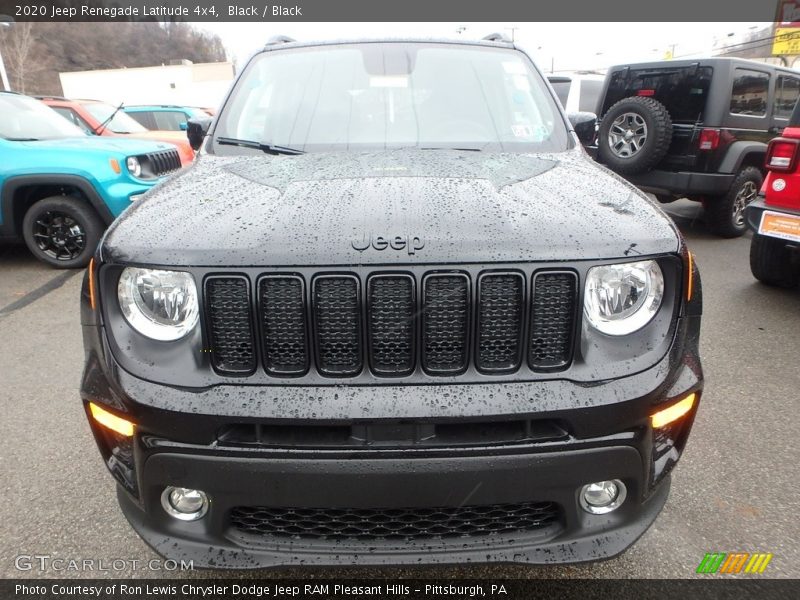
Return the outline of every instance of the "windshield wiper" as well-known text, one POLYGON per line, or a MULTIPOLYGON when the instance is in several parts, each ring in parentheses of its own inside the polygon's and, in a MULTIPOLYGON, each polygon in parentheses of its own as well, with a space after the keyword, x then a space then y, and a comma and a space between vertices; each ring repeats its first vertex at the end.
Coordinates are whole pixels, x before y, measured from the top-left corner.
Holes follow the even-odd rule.
POLYGON ((10 137, 6 138, 2 138, 8 141, 22 142, 35 141, 40 141, 40 138, 26 137, 10 137))
POLYGON ((101 135, 105 129, 107 125, 111 122, 116 115, 123 107, 125 103, 120 103, 120 105, 112 112, 110 116, 101 123, 95 130, 95 135, 101 135))
POLYGON ((257 149, 268 154, 281 155, 297 155, 304 154, 304 151, 284 146, 269 144, 265 144, 254 141, 223 137, 216 137, 216 142, 221 145, 231 145, 249 148, 257 149))
POLYGON ((441 147, 419 147, 420 150, 445 150, 462 151, 466 151, 479 152, 483 150, 483 148, 475 147, 449 147, 443 146, 441 147))

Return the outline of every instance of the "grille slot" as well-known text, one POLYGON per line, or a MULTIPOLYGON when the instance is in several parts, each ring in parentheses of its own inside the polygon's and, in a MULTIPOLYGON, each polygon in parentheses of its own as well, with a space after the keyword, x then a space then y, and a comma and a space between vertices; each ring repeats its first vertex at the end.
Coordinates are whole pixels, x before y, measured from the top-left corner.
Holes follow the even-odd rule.
POLYGON ((368 282, 368 298, 367 296, 370 365, 373 372, 380 375, 401 376, 412 372, 415 365, 415 334, 415 292, 413 279, 408 275, 381 275, 371 277, 368 282))
POLYGON ((529 365, 533 370, 549 370, 565 368, 572 359, 577 300, 577 276, 570 272, 541 272, 534 275, 531 305, 531 329, 529 341, 528 359, 529 365))
POLYGON ((478 340, 477 365, 480 370, 497 373, 515 371, 520 365, 522 351, 524 284, 524 277, 519 273, 485 274, 479 279, 478 308, 478 340))
POLYGON ((299 376, 307 372, 309 365, 309 359, 305 310, 305 292, 302 278, 292 275, 270 275, 261 278, 259 285, 259 312, 261 320, 262 336, 264 352, 264 367, 267 373, 273 376, 299 376))
POLYGON ((466 274, 460 273, 427 275, 423 281, 423 367, 431 374, 457 374, 466 370, 468 357, 469 297, 469 280, 466 274))
POLYGON ((205 279, 205 299, 206 313, 209 324, 212 363, 217 370, 224 373, 243 374, 252 372, 255 368, 256 360, 255 356, 249 288, 247 279, 243 277, 229 276, 216 276, 205 279))
POLYGON ((230 514, 230 524, 235 529, 248 535, 284 538, 328 540, 406 540, 440 538, 468 538, 534 531, 551 526, 560 526, 560 509, 554 502, 530 502, 526 503, 436 508, 392 508, 382 509, 342 508, 338 509, 251 507, 235 507, 230 514))
POLYGON ((352 376, 358 374, 362 368, 360 284, 356 277, 349 275, 318 276, 314 281, 313 300, 314 307, 317 356, 317 367, 322 374, 333 376, 352 376))
POLYGON ((181 165, 180 156, 176 148, 157 152, 149 153, 145 155, 149 161, 153 176, 159 177, 171 173, 180 169, 181 165))

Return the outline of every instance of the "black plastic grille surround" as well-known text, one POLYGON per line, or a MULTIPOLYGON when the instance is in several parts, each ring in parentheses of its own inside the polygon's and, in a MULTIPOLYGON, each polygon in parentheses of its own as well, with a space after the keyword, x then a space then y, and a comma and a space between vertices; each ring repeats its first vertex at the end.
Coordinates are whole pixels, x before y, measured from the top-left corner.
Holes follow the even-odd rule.
POLYGON ((374 373, 384 375, 406 375, 413 371, 415 364, 415 292, 413 279, 408 275, 373 275, 368 282, 368 320, 370 365, 374 373))
POLYGON ((388 508, 384 509, 344 508, 339 509, 311 508, 235 507, 230 514, 230 524, 233 529, 249 535, 285 538, 329 540, 408 540, 438 538, 468 538, 534 531, 559 523, 560 513, 558 505, 552 502, 528 502, 528 503, 436 508, 388 508))
POLYGON ((306 277, 296 273, 274 273, 253 276, 255 295, 251 298, 249 278, 243 275, 208 274, 205 285, 205 318, 208 342, 215 371, 235 375, 252 374, 259 360, 270 377, 358 377, 364 370, 378 377, 401 378, 422 370, 431 377, 458 376, 470 370, 489 375, 513 374, 524 364, 533 371, 547 372, 567 369, 572 361, 577 332, 579 295, 577 274, 571 271, 539 270, 528 276, 517 270, 486 270, 475 275, 475 290, 468 272, 431 270, 425 273, 387 272, 367 273, 363 279, 352 273, 322 273, 306 277))
POLYGON ((317 347, 318 368, 323 374, 333 376, 350 376, 358 374, 362 367, 361 334, 361 305, 359 280, 355 277, 350 275, 326 275, 315 278, 313 296, 315 327, 315 336, 317 347))
POLYGON ((570 272, 544 272, 534 275, 531 308, 531 331, 529 339, 528 361, 531 369, 553 369, 562 367, 569 363, 572 356, 577 304, 577 276, 570 272))
POLYGON ((521 273, 492 273, 482 276, 479 282, 478 347, 477 364, 481 370, 493 372, 512 372, 518 368, 521 360, 522 352, 524 285, 524 279, 521 273))
POLYGON ((424 311, 423 316, 423 366, 427 372, 437 374, 456 374, 466 369, 468 357, 469 312, 470 298, 469 281, 466 275, 461 273, 428 275, 423 282, 424 311))
POLYGON ((206 280, 205 285, 206 309, 210 332, 210 347, 213 365, 219 371, 231 373, 248 373, 254 371, 256 358, 253 335, 249 288, 248 280, 240 276, 214 276, 206 280))
POLYGON ((300 277, 291 275, 271 275, 261 278, 259 285, 259 307, 261 322, 261 331, 264 354, 264 368, 268 374, 276 376, 300 376, 308 370, 309 363, 305 309, 305 294, 303 281, 300 277))

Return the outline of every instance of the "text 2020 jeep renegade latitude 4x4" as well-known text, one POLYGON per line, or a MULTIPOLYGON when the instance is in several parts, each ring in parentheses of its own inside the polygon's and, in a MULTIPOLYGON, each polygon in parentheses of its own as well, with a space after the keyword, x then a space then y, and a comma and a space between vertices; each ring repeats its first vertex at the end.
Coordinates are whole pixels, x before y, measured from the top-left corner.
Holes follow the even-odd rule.
POLYGON ((305 44, 283 41, 268 46, 248 62, 212 126, 192 122, 189 134, 208 133, 200 160, 129 209, 108 231, 87 273, 81 301, 87 359, 80 392, 102 456, 116 480, 122 510, 136 531, 161 554, 193 560, 196 566, 247 567, 296 563, 323 564, 503 561, 538 563, 591 560, 615 555, 631 545, 651 524, 667 499, 671 470, 683 451, 704 384, 698 350, 701 305, 700 280, 681 236, 669 219, 638 190, 588 159, 577 136, 593 137, 594 115, 565 117, 545 80, 525 55, 507 42, 376 42, 305 44))

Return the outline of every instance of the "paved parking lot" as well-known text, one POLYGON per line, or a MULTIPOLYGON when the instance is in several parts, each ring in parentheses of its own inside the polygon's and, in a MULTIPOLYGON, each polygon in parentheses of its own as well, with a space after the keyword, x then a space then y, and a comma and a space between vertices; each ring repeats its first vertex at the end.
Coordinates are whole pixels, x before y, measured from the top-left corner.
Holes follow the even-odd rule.
MULTIPOLYGON (((765 575, 800 578, 800 534, 798 481, 800 414, 800 293, 771 289, 754 282, 748 268, 749 237, 726 241, 707 234, 698 207, 686 201, 667 206, 685 233, 702 272, 705 306, 701 348, 706 376, 706 390, 684 459, 674 474, 672 492, 664 512, 645 536, 621 558, 583 566, 535 568, 502 565, 424 568, 336 569, 286 570, 273 573, 282 576, 486 577, 690 577, 706 552, 761 551, 775 554, 765 575)), ((0 463, 2 498, 0 505, 0 577, 59 575, 16 571, 13 560, 20 554, 39 554, 71 559, 135 559, 144 562, 155 556, 128 526, 117 507, 112 480, 102 464, 79 406, 77 389, 83 361, 77 303, 81 274, 55 271, 36 263, 23 247, 0 247, 0 402, 4 413, 0 423, 0 463)), ((118 575, 159 576, 152 571, 122 572, 118 575)), ((220 575, 214 572, 197 572, 195 576, 220 575)))

